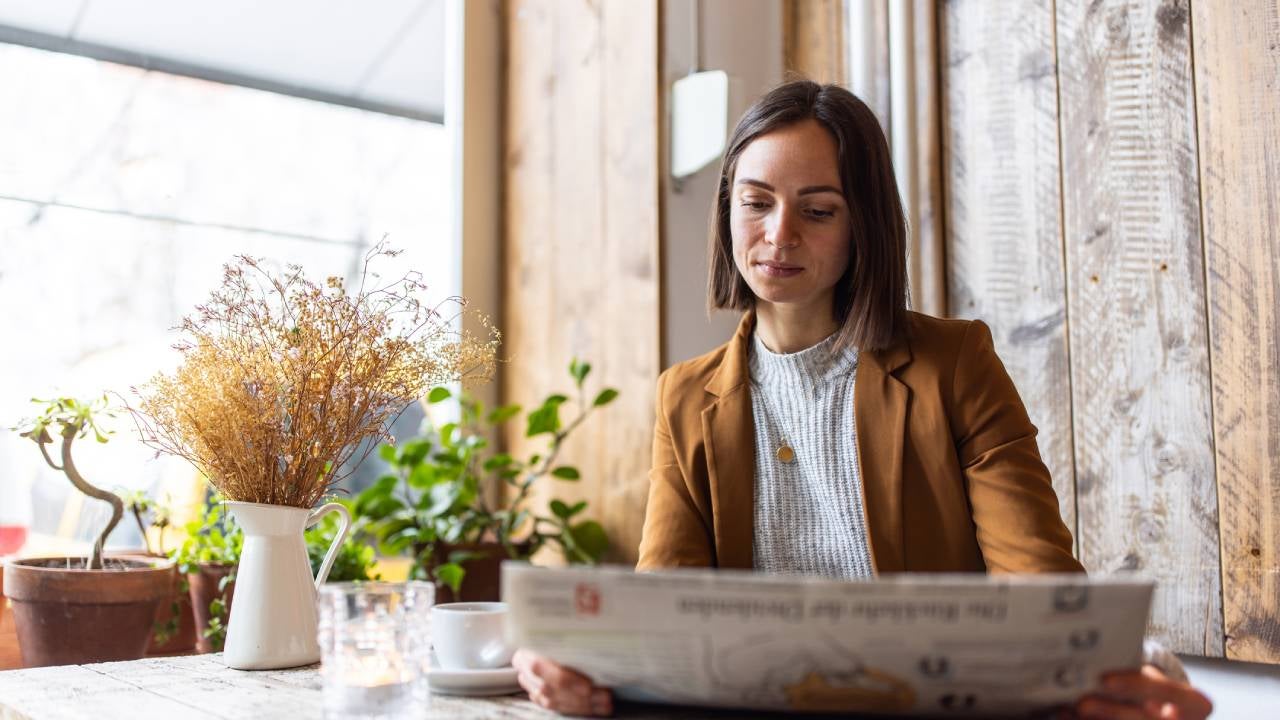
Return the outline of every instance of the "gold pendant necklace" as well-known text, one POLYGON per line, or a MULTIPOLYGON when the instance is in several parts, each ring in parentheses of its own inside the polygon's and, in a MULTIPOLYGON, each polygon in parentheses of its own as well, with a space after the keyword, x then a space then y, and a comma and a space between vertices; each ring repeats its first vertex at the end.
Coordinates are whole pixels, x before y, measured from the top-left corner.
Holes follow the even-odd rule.
POLYGON ((780 461, 787 464, 793 463, 795 459, 795 452, 786 442, 782 442, 775 452, 775 457, 780 461))
MULTIPOLYGON (((795 462, 796 458, 796 452, 785 439, 779 436, 778 445, 774 453, 775 458, 779 461, 785 464, 791 464, 795 462)), ((771 399, 763 388, 758 389, 764 399, 765 405, 768 412, 774 414, 773 421, 781 426, 781 416, 777 414, 777 411, 771 399)), ((783 435, 779 430, 778 435, 783 435)))

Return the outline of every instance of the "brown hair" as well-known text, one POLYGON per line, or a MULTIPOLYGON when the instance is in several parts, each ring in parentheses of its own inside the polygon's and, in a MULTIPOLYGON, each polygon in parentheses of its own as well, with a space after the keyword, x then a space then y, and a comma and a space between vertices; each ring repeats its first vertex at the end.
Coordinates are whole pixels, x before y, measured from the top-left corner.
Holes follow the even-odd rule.
POLYGON ((884 349, 906 334, 907 265, 906 258, 907 227, 885 136, 874 114, 861 100, 840 86, 803 80, 785 83, 770 91, 747 110, 731 135, 721 170, 718 194, 713 209, 709 242, 708 304, 711 309, 747 310, 754 307, 756 298, 734 264, 730 226, 731 191, 740 153, 757 137, 807 119, 816 120, 830 132, 837 145, 837 161, 845 200, 849 209, 850 264, 835 287, 833 312, 840 327, 837 344, 867 350, 884 349))

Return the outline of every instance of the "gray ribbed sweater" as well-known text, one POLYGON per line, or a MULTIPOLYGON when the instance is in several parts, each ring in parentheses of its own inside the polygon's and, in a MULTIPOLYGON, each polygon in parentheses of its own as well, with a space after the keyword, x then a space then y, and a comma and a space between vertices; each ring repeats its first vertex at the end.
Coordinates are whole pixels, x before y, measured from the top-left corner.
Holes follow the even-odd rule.
POLYGON ((754 489, 754 568, 767 572, 813 574, 837 578, 870 577, 873 568, 868 545, 856 444, 853 397, 857 365, 857 350, 834 351, 835 335, 800 352, 781 354, 770 352, 754 334, 749 360, 756 447, 754 489), (784 463, 775 456, 780 443, 785 441, 796 453, 794 462, 784 463))

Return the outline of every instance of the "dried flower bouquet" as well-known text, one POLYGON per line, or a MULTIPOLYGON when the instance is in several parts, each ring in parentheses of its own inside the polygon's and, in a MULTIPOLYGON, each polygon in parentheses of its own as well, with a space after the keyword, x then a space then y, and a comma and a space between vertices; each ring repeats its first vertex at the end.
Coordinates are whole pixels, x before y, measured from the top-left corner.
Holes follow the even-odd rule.
POLYGON ((384 285, 370 269, 372 261, 399 254, 380 243, 365 256, 358 289, 349 294, 340 278, 330 277, 323 287, 306 278, 301 268, 292 264, 281 274, 266 269, 259 260, 244 256, 225 266, 222 285, 177 328, 186 336, 175 346, 184 357, 173 374, 161 373, 135 392, 139 405, 130 409, 144 441, 159 452, 179 456, 193 463, 228 500, 310 508, 367 456, 380 440, 389 440, 388 427, 405 408, 436 384, 461 380, 468 384, 492 378, 498 333, 485 322, 489 337, 477 338, 458 329, 466 301, 455 297, 430 307, 420 299, 426 289, 416 272, 384 285))

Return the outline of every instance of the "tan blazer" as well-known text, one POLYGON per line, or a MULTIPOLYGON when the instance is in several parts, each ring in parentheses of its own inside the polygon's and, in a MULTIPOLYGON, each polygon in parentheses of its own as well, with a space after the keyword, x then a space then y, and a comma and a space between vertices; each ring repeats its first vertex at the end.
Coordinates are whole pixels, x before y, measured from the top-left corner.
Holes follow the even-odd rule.
MULTIPOLYGON (((1049 474, 1038 453, 1035 429, 1007 372, 995 352, 989 329, 980 321, 948 320, 910 313, 910 338, 884 351, 862 353, 857 371, 854 406, 858 451, 872 559, 877 572, 1078 572, 1084 570, 1072 555, 1072 536, 1062 521, 1049 474)), ((637 569, 689 566, 752 568, 753 556, 754 435, 747 354, 755 315, 746 313, 733 339, 713 352, 671 367, 660 376, 649 497, 637 569)))

